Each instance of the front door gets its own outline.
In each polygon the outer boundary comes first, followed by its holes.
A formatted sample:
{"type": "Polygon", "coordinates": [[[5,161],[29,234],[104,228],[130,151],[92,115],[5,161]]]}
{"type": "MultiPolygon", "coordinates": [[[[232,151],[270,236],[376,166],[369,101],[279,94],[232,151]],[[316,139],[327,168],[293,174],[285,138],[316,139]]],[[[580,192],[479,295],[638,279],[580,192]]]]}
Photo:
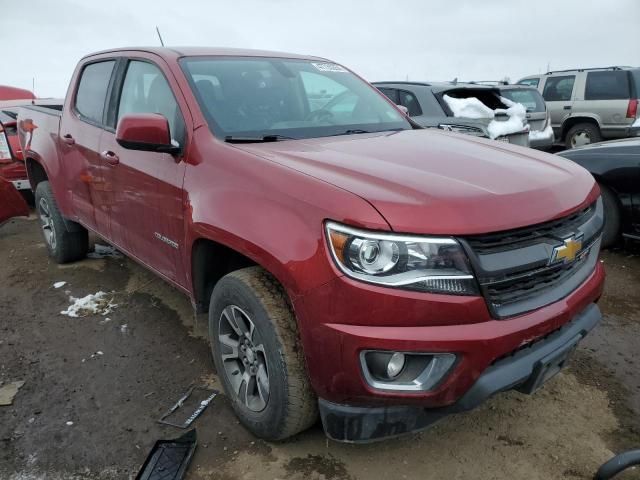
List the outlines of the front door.
{"type": "MultiPolygon", "coordinates": [[[[106,131],[101,141],[101,154],[107,166],[107,188],[112,196],[110,200],[110,237],[115,244],[145,264],[152,267],[171,280],[182,283],[184,275],[181,259],[184,247],[183,185],[185,166],[180,157],[164,153],[149,152],[125,149],[118,144],[114,132],[106,131]]],[[[129,60],[125,70],[121,91],[115,93],[114,101],[117,105],[116,120],[129,113],[158,113],[164,115],[168,120],[173,141],[183,145],[185,138],[183,117],[167,78],[158,65],[146,60],[129,60]]]]}
{"type": "Polygon", "coordinates": [[[66,183],[71,191],[72,204],[77,221],[105,236],[108,228],[104,202],[105,201],[102,163],[99,150],[104,124],[104,113],[107,93],[116,62],[111,59],[87,64],[81,71],[69,114],[62,115],[60,127],[60,152],[66,183]]]}
{"type": "Polygon", "coordinates": [[[556,138],[561,138],[561,128],[564,120],[571,115],[573,106],[573,96],[575,80],[575,75],[556,75],[547,77],[543,87],[543,94],[550,116],[552,125],[556,138]]]}

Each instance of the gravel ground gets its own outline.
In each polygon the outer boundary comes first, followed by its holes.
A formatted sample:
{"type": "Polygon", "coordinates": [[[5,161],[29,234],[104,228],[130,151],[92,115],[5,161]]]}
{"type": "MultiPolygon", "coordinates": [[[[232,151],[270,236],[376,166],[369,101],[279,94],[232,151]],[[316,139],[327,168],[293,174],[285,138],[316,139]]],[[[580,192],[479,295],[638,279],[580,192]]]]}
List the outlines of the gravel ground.
{"type": "MultiPolygon", "coordinates": [[[[35,220],[15,220],[0,228],[0,384],[24,380],[12,406],[0,407],[0,479],[133,479],[155,441],[179,436],[182,431],[155,422],[193,382],[218,387],[206,341],[205,318],[193,316],[188,299],[126,258],[90,259],[63,267],[49,262],[35,220]],[[70,305],[69,296],[80,297],[104,290],[116,306],[110,314],[73,318],[59,314],[70,305]],[[52,284],[65,281],[65,285],[56,289],[52,284]]],[[[615,451],[640,446],[640,260],[637,249],[604,253],[603,257],[608,273],[607,291],[601,302],[606,320],[584,343],[567,369],[532,397],[512,392],[496,397],[476,411],[449,418],[428,431],[385,442],[363,446],[343,445],[326,440],[319,425],[287,442],[274,444],[256,440],[238,424],[224,396],[220,394],[196,422],[200,444],[187,475],[189,479],[436,479],[588,479],[615,451]]],[[[625,478],[640,478],[640,472],[633,472],[625,478]]]]}

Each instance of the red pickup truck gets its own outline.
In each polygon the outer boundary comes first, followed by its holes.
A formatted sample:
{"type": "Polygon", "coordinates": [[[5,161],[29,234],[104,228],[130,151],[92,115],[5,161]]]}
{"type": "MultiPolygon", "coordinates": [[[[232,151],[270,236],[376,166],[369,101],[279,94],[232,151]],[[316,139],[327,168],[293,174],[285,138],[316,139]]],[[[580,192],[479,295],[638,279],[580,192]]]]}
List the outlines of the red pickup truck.
{"type": "Polygon", "coordinates": [[[87,232],[93,231],[188,295],[199,312],[208,312],[211,349],[219,377],[239,419],[255,436],[280,440],[308,428],[320,415],[327,435],[341,441],[364,442],[425,428],[449,414],[469,410],[496,393],[514,388],[530,394],[560,370],[578,343],[602,318],[596,303],[602,294],[604,271],[598,258],[604,211],[597,186],[587,171],[571,162],[541,152],[447,132],[421,129],[376,89],[343,66],[321,58],[271,52],[205,48],[147,48],[104,51],[82,58],[74,74],[62,109],[23,107],[19,116],[19,135],[50,255],[60,263],[81,259],[89,249],[87,232]]]}

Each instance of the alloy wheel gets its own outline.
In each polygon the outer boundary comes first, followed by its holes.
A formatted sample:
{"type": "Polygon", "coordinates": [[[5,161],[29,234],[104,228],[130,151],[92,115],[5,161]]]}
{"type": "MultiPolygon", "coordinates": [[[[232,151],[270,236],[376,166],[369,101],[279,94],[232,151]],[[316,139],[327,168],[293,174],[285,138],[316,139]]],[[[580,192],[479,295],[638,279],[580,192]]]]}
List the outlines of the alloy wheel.
{"type": "Polygon", "coordinates": [[[248,314],[235,305],[229,305],[223,310],[219,320],[218,338],[221,356],[224,368],[224,373],[238,398],[250,411],[259,412],[265,409],[269,400],[269,376],[264,344],[253,322],[248,314]]]}
{"type": "Polygon", "coordinates": [[[55,250],[57,242],[56,241],[56,237],[55,226],[51,215],[50,208],[46,199],[45,198],[41,198],[38,205],[39,215],[42,229],[44,233],[45,240],[52,250],[55,250]]]}

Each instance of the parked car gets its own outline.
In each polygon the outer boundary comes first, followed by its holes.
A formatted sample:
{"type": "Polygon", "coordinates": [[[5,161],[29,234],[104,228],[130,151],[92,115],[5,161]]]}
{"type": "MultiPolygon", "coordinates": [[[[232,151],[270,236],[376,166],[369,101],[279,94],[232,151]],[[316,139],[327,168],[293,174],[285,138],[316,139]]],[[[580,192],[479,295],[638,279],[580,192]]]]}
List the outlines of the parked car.
{"type": "Polygon", "coordinates": [[[516,83],[536,87],[542,94],[547,104],[556,138],[568,148],[572,148],[609,139],[632,137],[640,134],[640,114],[638,107],[640,92],[640,69],[627,67],[611,67],[607,68],[580,69],[556,71],[525,77],[516,83]]]}
{"type": "Polygon", "coordinates": [[[13,217],[25,216],[29,216],[29,210],[27,205],[22,197],[10,182],[0,177],[0,226],[13,217]]]}
{"type": "Polygon", "coordinates": [[[526,116],[528,124],[530,128],[529,135],[529,147],[545,150],[549,150],[554,145],[554,135],[551,123],[550,113],[547,108],[544,100],[542,96],[536,88],[532,87],[517,85],[507,85],[503,84],[497,86],[501,96],[505,97],[514,102],[519,103],[525,106],[527,112],[526,116]]]}
{"type": "Polygon", "coordinates": [[[0,177],[11,182],[16,189],[23,193],[27,200],[32,200],[32,194],[30,185],[28,179],[25,165],[22,156],[22,152],[17,133],[17,112],[7,107],[0,107],[0,177]]]}
{"type": "Polygon", "coordinates": [[[473,408],[496,393],[514,388],[531,394],[562,368],[576,345],[602,318],[596,303],[603,291],[604,269],[598,260],[603,209],[594,177],[575,163],[538,151],[416,126],[387,98],[345,67],[322,58],[262,51],[204,48],[145,48],[111,50],[83,57],[74,72],[62,111],[38,106],[21,108],[18,127],[48,252],[59,263],[81,259],[86,254],[91,230],[189,295],[197,311],[208,312],[211,349],[220,380],[239,419],[255,436],[280,440],[308,428],[320,416],[328,436],[341,441],[364,442],[425,428],[447,415],[473,408]]]}
{"type": "Polygon", "coordinates": [[[604,142],[561,152],[560,155],[577,163],[589,171],[599,183],[604,203],[605,220],[602,243],[604,247],[610,247],[617,243],[621,236],[631,239],[640,240],[640,138],[633,138],[604,142]]]}
{"type": "MultiPolygon", "coordinates": [[[[496,108],[505,109],[509,107],[500,100],[500,93],[497,88],[489,86],[448,82],[444,83],[404,82],[374,82],[373,84],[384,94],[398,105],[404,106],[412,119],[423,127],[434,128],[481,137],[490,138],[488,127],[493,118],[476,118],[454,117],[454,113],[445,100],[445,95],[455,98],[477,98],[485,105],[494,111],[496,108]]],[[[495,139],[523,146],[529,146],[527,130],[523,130],[502,136],[495,139]]]]}

